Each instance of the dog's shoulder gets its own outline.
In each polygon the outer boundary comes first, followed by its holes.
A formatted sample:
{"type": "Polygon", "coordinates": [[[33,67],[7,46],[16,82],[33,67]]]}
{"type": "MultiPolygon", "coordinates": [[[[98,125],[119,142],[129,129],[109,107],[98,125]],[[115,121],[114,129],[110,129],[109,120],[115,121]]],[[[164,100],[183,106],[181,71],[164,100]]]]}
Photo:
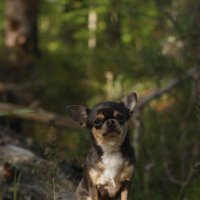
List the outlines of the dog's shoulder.
{"type": "Polygon", "coordinates": [[[128,161],[129,164],[134,165],[135,165],[136,161],[135,151],[132,145],[131,144],[130,137],[129,139],[129,135],[127,132],[127,135],[121,147],[120,151],[122,152],[122,157],[123,155],[124,160],[128,161]]]}

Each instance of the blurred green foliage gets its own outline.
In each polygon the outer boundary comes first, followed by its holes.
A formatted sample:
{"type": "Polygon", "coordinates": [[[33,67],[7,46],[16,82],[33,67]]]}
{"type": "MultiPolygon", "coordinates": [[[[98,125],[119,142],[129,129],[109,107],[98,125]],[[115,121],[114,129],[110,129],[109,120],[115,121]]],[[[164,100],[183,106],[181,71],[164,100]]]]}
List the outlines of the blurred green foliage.
{"type": "MultiPolygon", "coordinates": [[[[65,114],[65,106],[72,104],[82,104],[91,106],[100,101],[108,99],[118,100],[124,95],[134,90],[138,93],[139,99],[164,86],[172,79],[177,78],[191,68],[197,66],[200,32],[196,26],[196,19],[200,15],[196,11],[199,5],[199,1],[179,0],[166,1],[154,0],[141,1],[133,0],[108,1],[102,0],[93,1],[67,0],[41,0],[40,4],[38,24],[39,38],[39,45],[42,55],[34,60],[33,78],[45,81],[45,88],[33,91],[35,99],[39,100],[43,108],[60,113],[65,114]],[[90,12],[96,13],[97,18],[95,30],[88,30],[88,17],[90,12]],[[95,37],[96,45],[92,48],[87,45],[91,36],[95,37]]],[[[154,100],[144,110],[142,117],[143,126],[138,142],[138,151],[136,172],[132,188],[131,198],[139,200],[150,199],[158,200],[171,199],[178,199],[179,194],[191,170],[200,158],[200,144],[199,123],[200,101],[197,82],[188,80],[168,94],[163,95],[159,100],[154,100]]],[[[86,154],[90,145],[90,140],[86,130],[62,130],[62,134],[59,133],[56,142],[59,158],[71,157],[86,154]]],[[[33,136],[40,144],[44,144],[48,136],[44,137],[48,133],[50,128],[39,124],[33,124],[29,122],[24,122],[24,131],[33,136]]],[[[191,180],[184,189],[185,196],[181,199],[196,200],[200,199],[200,173],[198,173],[195,180],[191,180]]],[[[0,32],[3,33],[3,16],[4,4],[0,1],[0,32]]],[[[0,37],[0,45],[4,52],[3,37],[0,37]]],[[[1,73],[1,77],[5,82],[8,78],[1,73]]],[[[30,77],[23,77],[23,81],[29,81],[30,77]]]]}

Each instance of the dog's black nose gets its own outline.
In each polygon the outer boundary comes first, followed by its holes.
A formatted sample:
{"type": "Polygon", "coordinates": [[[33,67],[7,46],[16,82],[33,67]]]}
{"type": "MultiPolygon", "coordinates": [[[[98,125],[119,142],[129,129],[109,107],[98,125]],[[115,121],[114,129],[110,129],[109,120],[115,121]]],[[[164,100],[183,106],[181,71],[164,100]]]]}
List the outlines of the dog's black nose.
{"type": "Polygon", "coordinates": [[[110,119],[106,121],[106,123],[107,127],[111,128],[115,126],[115,121],[112,119],[110,119]]]}

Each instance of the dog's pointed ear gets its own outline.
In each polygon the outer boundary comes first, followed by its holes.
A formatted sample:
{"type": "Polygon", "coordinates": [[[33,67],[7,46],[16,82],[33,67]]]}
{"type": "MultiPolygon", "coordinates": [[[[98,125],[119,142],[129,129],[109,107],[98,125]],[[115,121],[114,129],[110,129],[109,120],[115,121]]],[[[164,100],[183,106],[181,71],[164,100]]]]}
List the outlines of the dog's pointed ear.
{"type": "Polygon", "coordinates": [[[130,114],[132,114],[137,102],[137,94],[134,92],[132,92],[132,93],[124,97],[121,101],[124,106],[129,110],[130,114]]]}
{"type": "Polygon", "coordinates": [[[67,110],[72,118],[77,122],[80,126],[88,128],[87,127],[88,115],[90,111],[91,110],[86,107],[77,105],[73,105],[68,107],[67,106],[67,110]]]}

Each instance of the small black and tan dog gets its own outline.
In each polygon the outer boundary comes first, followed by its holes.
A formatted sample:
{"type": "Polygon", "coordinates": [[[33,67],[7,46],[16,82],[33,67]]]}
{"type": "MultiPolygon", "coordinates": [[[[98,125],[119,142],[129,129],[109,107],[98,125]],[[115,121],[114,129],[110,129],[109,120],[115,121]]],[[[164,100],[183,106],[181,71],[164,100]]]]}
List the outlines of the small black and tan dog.
{"type": "Polygon", "coordinates": [[[75,193],[75,200],[113,200],[121,197],[121,200],[128,200],[128,192],[133,174],[134,174],[135,158],[134,150],[129,140],[127,120],[131,117],[137,101],[137,96],[134,92],[124,97],[120,103],[109,101],[103,102],[96,105],[91,109],[87,108],[83,106],[73,105],[67,108],[72,118],[82,126],[90,129],[93,142],[89,153],[87,156],[84,167],[84,175],[75,193]]]}

